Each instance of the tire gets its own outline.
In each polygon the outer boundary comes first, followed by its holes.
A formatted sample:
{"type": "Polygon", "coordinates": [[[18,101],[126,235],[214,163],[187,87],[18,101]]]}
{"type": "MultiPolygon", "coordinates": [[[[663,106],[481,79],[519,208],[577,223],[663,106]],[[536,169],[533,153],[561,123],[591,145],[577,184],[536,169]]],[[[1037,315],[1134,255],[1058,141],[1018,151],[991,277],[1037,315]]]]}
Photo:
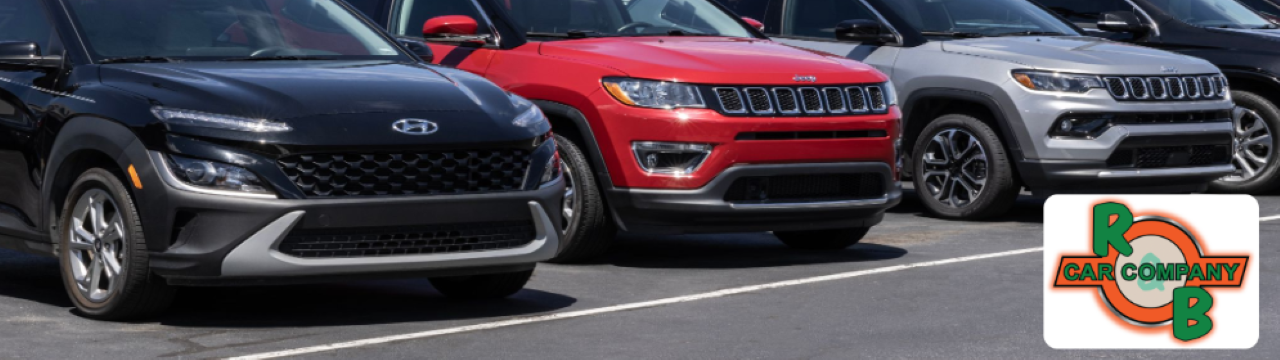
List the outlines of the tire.
{"type": "Polygon", "coordinates": [[[1233,114],[1235,139],[1232,151],[1233,156],[1232,163],[1241,173],[1220,179],[1210,184],[1210,191],[1219,193],[1262,194],[1275,189],[1280,183],[1276,179],[1280,174],[1280,163],[1277,159],[1276,149],[1280,148],[1280,139],[1275,131],[1280,130],[1280,109],[1270,101],[1256,94],[1244,91],[1231,91],[1237,107],[1233,114]],[[1250,140],[1260,141],[1250,145],[1250,140]],[[1270,137],[1270,141],[1265,141],[1264,136],[1270,137]]]}
{"type": "Polygon", "coordinates": [[[556,134],[555,139],[559,149],[566,180],[570,183],[562,206],[563,228],[562,242],[558,255],[549,261],[553,263],[579,263],[589,261],[604,255],[612,244],[617,233],[617,227],[609,215],[609,210],[588,159],[579,144],[563,136],[556,134]]]}
{"type": "Polygon", "coordinates": [[[869,231],[870,227],[861,227],[857,228],[850,228],[819,230],[774,232],[775,236],[790,248],[805,250],[842,250],[859,243],[869,231]]]}
{"type": "Polygon", "coordinates": [[[162,313],[173,301],[176,291],[162,279],[151,272],[145,238],[135,204],[128,190],[115,174],[104,169],[94,168],[83,173],[72,186],[59,219],[58,229],[60,266],[64,287],[80,314],[91,319],[114,321],[128,321],[142,319],[162,313]],[[103,227],[93,227],[101,221],[84,220],[94,218],[94,213],[106,222],[103,227]],[[95,288],[94,277],[98,279],[95,288]]]}
{"type": "Polygon", "coordinates": [[[937,118],[927,126],[916,141],[912,154],[913,178],[916,192],[928,211],[937,216],[950,219],[977,220],[1004,214],[1013,206],[1021,189],[1014,176],[1014,170],[999,135],[986,123],[972,116],[961,114],[948,114],[937,118]],[[953,155],[945,155],[943,142],[959,142],[966,145],[954,144],[959,149],[951,151],[953,155]],[[981,151],[986,161],[977,161],[980,155],[977,151],[981,151]],[[978,196],[968,190],[977,187],[978,196]],[[959,157],[961,161],[949,161],[955,157],[959,157]],[[978,145],[974,149],[967,144],[978,145]],[[950,190],[965,190],[958,193],[950,190]]]}
{"type": "Polygon", "coordinates": [[[497,299],[509,297],[524,288],[533,273],[533,269],[517,272],[466,276],[429,278],[430,283],[441,293],[450,298],[470,300],[489,299],[497,299]]]}

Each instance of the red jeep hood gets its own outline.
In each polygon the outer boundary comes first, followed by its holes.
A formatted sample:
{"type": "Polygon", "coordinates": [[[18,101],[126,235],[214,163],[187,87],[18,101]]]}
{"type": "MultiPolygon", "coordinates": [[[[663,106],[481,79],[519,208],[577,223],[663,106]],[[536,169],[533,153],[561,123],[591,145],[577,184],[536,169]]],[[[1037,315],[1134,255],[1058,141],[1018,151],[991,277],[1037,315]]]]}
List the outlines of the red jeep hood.
{"type": "Polygon", "coordinates": [[[843,84],[885,82],[888,78],[868,65],[833,55],[791,47],[766,40],[714,37],[635,37],[631,38],[601,38],[546,42],[540,48],[540,54],[591,63],[616,69],[632,77],[706,84],[743,85],[796,85],[795,76],[815,76],[818,84],[843,84]]]}

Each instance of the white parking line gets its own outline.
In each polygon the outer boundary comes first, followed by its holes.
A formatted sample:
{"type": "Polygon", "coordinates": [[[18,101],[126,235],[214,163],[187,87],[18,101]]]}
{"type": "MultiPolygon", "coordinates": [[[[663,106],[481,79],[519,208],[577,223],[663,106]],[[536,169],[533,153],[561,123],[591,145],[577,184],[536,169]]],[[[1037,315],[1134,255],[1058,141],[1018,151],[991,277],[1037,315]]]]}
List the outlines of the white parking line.
{"type": "Polygon", "coordinates": [[[544,322],[676,304],[772,289],[839,280],[868,275],[892,272],[916,268],[936,266],[1038,252],[1043,251],[1042,247],[1000,252],[900,265],[821,276],[727,289],[705,293],[591,309],[520,318],[458,327],[373,338],[242,356],[229,358],[235,360],[247,360],[268,359],[308,354],[409,340],[420,339],[460,333],[479,331],[533,323],[544,322]]]}
{"type": "Polygon", "coordinates": [[[1273,221],[1280,220],[1280,215],[1274,215],[1276,216],[1272,216],[1264,217],[1260,218],[1260,221],[1263,222],[1273,221]]]}

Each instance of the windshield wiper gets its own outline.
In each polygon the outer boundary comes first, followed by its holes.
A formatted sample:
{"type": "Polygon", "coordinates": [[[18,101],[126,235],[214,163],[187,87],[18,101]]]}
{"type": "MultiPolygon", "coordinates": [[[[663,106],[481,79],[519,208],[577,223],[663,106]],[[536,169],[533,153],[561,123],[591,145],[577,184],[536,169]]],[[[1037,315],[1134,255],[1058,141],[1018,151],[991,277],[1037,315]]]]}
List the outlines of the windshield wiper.
{"type": "Polygon", "coordinates": [[[182,60],[166,57],[144,56],[133,56],[131,57],[123,57],[109,58],[98,61],[99,64],[133,63],[157,63],[180,62],[182,60]]]}
{"type": "Polygon", "coordinates": [[[979,33],[969,32],[931,32],[927,31],[922,33],[923,36],[942,36],[960,38],[979,38],[987,36],[979,33]]]}
{"type": "Polygon", "coordinates": [[[536,37],[545,37],[562,38],[577,39],[597,36],[601,36],[598,32],[594,31],[570,30],[564,33],[542,32],[527,32],[525,36],[536,37]]]}
{"type": "Polygon", "coordinates": [[[224,59],[220,61],[284,61],[307,60],[336,60],[332,57],[318,56],[286,55],[283,55],[281,56],[253,57],[235,58],[224,59]]]}
{"type": "Polygon", "coordinates": [[[995,36],[1003,37],[1004,36],[1062,36],[1066,34],[1060,32],[1046,31],[1022,31],[1018,32],[1002,33],[994,35],[995,36]]]}

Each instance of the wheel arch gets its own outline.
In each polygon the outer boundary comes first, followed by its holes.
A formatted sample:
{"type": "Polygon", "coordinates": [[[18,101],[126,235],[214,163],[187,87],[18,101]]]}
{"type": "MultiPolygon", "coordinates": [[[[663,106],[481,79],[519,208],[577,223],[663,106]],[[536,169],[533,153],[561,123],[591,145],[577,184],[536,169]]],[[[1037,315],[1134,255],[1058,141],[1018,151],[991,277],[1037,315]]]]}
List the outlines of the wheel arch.
{"type": "MultiPolygon", "coordinates": [[[[125,184],[131,184],[125,173],[127,168],[132,164],[126,154],[128,148],[141,146],[139,140],[131,130],[120,123],[102,118],[83,116],[68,121],[61,129],[51,149],[41,190],[42,222],[39,226],[52,230],[60,214],[67,196],[79,175],[89,169],[97,167],[113,172],[125,184]]],[[[53,242],[57,242],[56,232],[50,232],[50,237],[53,242]]]]}
{"type": "Polygon", "coordinates": [[[1227,77],[1230,89],[1245,91],[1257,94],[1274,103],[1280,100],[1280,77],[1257,70],[1230,68],[1223,68],[1223,74],[1227,77]]]}
{"type": "MultiPolygon", "coordinates": [[[[1006,151],[1010,156],[1015,169],[1014,173],[1021,178],[1019,160],[1024,158],[1021,151],[1022,147],[1018,138],[1011,127],[1003,109],[996,100],[986,94],[970,90],[947,88],[928,88],[914,91],[905,102],[903,120],[904,131],[903,148],[905,153],[909,154],[913,152],[916,140],[924,129],[935,119],[942,115],[955,113],[973,116],[987,124],[997,131],[1002,138],[1006,151]]],[[[912,167],[911,158],[909,155],[904,172],[909,174],[912,167]]]]}

